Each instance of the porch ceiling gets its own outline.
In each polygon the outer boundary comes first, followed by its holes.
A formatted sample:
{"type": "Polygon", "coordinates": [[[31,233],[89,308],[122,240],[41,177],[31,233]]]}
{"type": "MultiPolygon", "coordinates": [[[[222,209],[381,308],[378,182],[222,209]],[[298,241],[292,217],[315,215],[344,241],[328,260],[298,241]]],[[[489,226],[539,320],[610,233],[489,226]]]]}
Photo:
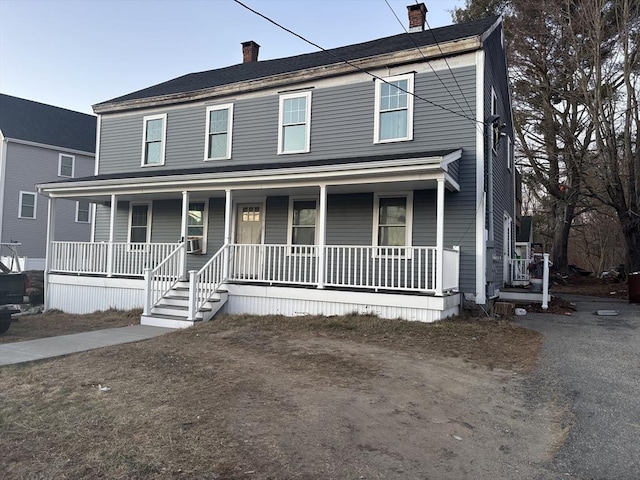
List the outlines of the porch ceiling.
{"type": "Polygon", "coordinates": [[[97,203],[109,202],[112,195],[117,195],[119,200],[162,199],[181,198],[182,191],[189,191],[193,198],[224,197],[227,189],[232,190],[235,198],[256,196],[299,195],[316,194],[320,185],[327,185],[327,193],[356,193],[361,192],[436,189],[438,179],[444,179],[446,187],[454,192],[460,190],[456,178],[450,174],[448,166],[462,157],[462,149],[401,158],[381,156],[365,160],[360,158],[352,161],[318,162],[307,164],[291,164],[252,169],[237,165],[238,170],[229,171],[225,168],[163,171],[150,176],[147,171],[143,174],[121,174],[90,177],[64,182],[37,185],[38,191],[47,196],[58,198],[82,198],[97,203]]]}

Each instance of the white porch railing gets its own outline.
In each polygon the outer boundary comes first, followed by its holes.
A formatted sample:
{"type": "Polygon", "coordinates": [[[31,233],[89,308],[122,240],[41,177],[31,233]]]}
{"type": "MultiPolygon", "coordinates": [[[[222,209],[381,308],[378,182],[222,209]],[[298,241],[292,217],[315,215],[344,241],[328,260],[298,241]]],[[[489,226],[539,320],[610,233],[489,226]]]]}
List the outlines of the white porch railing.
{"type": "Polygon", "coordinates": [[[145,292],[144,315],[148,315],[152,307],[156,305],[171,288],[179,281],[183,271],[182,264],[182,260],[184,248],[183,244],[178,244],[176,248],[161,262],[153,269],[149,268],[144,268],[145,288],[145,292]]]}
{"type": "Polygon", "coordinates": [[[443,250],[443,267],[442,278],[443,284],[442,289],[444,292],[458,290],[459,286],[459,246],[455,246],[451,249],[445,248],[443,250]]]}
{"type": "Polygon", "coordinates": [[[238,281],[276,283],[285,284],[312,285],[317,284],[317,269],[318,247],[309,245],[241,244],[231,244],[230,249],[231,269],[230,280],[238,281]]]}
{"type": "Polygon", "coordinates": [[[226,254],[230,245],[225,245],[219,249],[199,271],[190,271],[189,288],[189,303],[188,320],[195,320],[197,312],[204,307],[217,291],[225,280],[224,276],[225,274],[224,262],[228,258],[226,254]]]}
{"type": "Polygon", "coordinates": [[[111,244],[107,242],[75,242],[53,241],[51,245],[49,268],[50,272],[82,274],[111,275],[142,277],[146,268],[153,269],[169,256],[181,244],[177,243],[124,243],[120,242],[111,244]]]}
{"type": "Polygon", "coordinates": [[[510,283],[519,282],[530,282],[530,273],[528,268],[530,263],[531,263],[531,259],[521,258],[513,258],[509,260],[510,268],[510,283]]]}

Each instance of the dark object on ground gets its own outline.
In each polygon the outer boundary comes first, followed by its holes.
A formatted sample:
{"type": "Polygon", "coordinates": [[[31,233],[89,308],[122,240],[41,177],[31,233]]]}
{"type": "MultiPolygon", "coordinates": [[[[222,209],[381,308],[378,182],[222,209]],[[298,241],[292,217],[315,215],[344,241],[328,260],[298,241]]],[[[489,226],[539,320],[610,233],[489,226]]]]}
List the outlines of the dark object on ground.
{"type": "Polygon", "coordinates": [[[628,275],[628,283],[629,303],[640,303],[640,272],[635,272],[628,275]]]}

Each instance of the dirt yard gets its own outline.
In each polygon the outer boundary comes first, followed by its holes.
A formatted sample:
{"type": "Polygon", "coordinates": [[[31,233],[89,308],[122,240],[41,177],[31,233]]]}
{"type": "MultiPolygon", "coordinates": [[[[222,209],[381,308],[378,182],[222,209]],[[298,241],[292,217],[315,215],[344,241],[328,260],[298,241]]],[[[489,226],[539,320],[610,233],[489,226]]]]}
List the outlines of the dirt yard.
{"type": "Polygon", "coordinates": [[[0,463],[4,479],[38,478],[260,479],[515,479],[546,478],[541,467],[563,435],[553,405],[533,401],[525,373],[534,366],[541,344],[540,335],[502,320],[447,321],[434,324],[380,320],[374,317],[296,318],[223,316],[215,321],[144,342],[103,349],[39,363],[0,369],[0,463]]]}

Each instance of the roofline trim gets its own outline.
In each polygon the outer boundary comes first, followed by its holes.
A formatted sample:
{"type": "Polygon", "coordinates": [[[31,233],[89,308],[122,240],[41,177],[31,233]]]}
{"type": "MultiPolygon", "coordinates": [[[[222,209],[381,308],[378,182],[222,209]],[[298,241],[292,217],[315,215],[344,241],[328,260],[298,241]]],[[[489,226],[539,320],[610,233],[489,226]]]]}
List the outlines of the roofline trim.
{"type": "Polygon", "coordinates": [[[4,139],[7,143],[9,142],[31,146],[48,149],[88,156],[95,157],[95,152],[88,152],[71,148],[54,145],[52,145],[35,142],[19,139],[8,137],[4,137],[4,139]]]}
{"type": "MultiPolygon", "coordinates": [[[[357,72],[351,65],[342,62],[300,70],[198,90],[116,102],[94,104],[92,108],[95,114],[154,107],[171,104],[191,102],[217,96],[224,96],[273,88],[319,79],[357,72]]],[[[400,65],[420,61],[430,60],[464,53],[482,48],[483,36],[477,35],[444,43],[405,50],[349,61],[364,70],[376,68],[400,65]]],[[[498,26],[498,21],[492,28],[498,26]]]]}

